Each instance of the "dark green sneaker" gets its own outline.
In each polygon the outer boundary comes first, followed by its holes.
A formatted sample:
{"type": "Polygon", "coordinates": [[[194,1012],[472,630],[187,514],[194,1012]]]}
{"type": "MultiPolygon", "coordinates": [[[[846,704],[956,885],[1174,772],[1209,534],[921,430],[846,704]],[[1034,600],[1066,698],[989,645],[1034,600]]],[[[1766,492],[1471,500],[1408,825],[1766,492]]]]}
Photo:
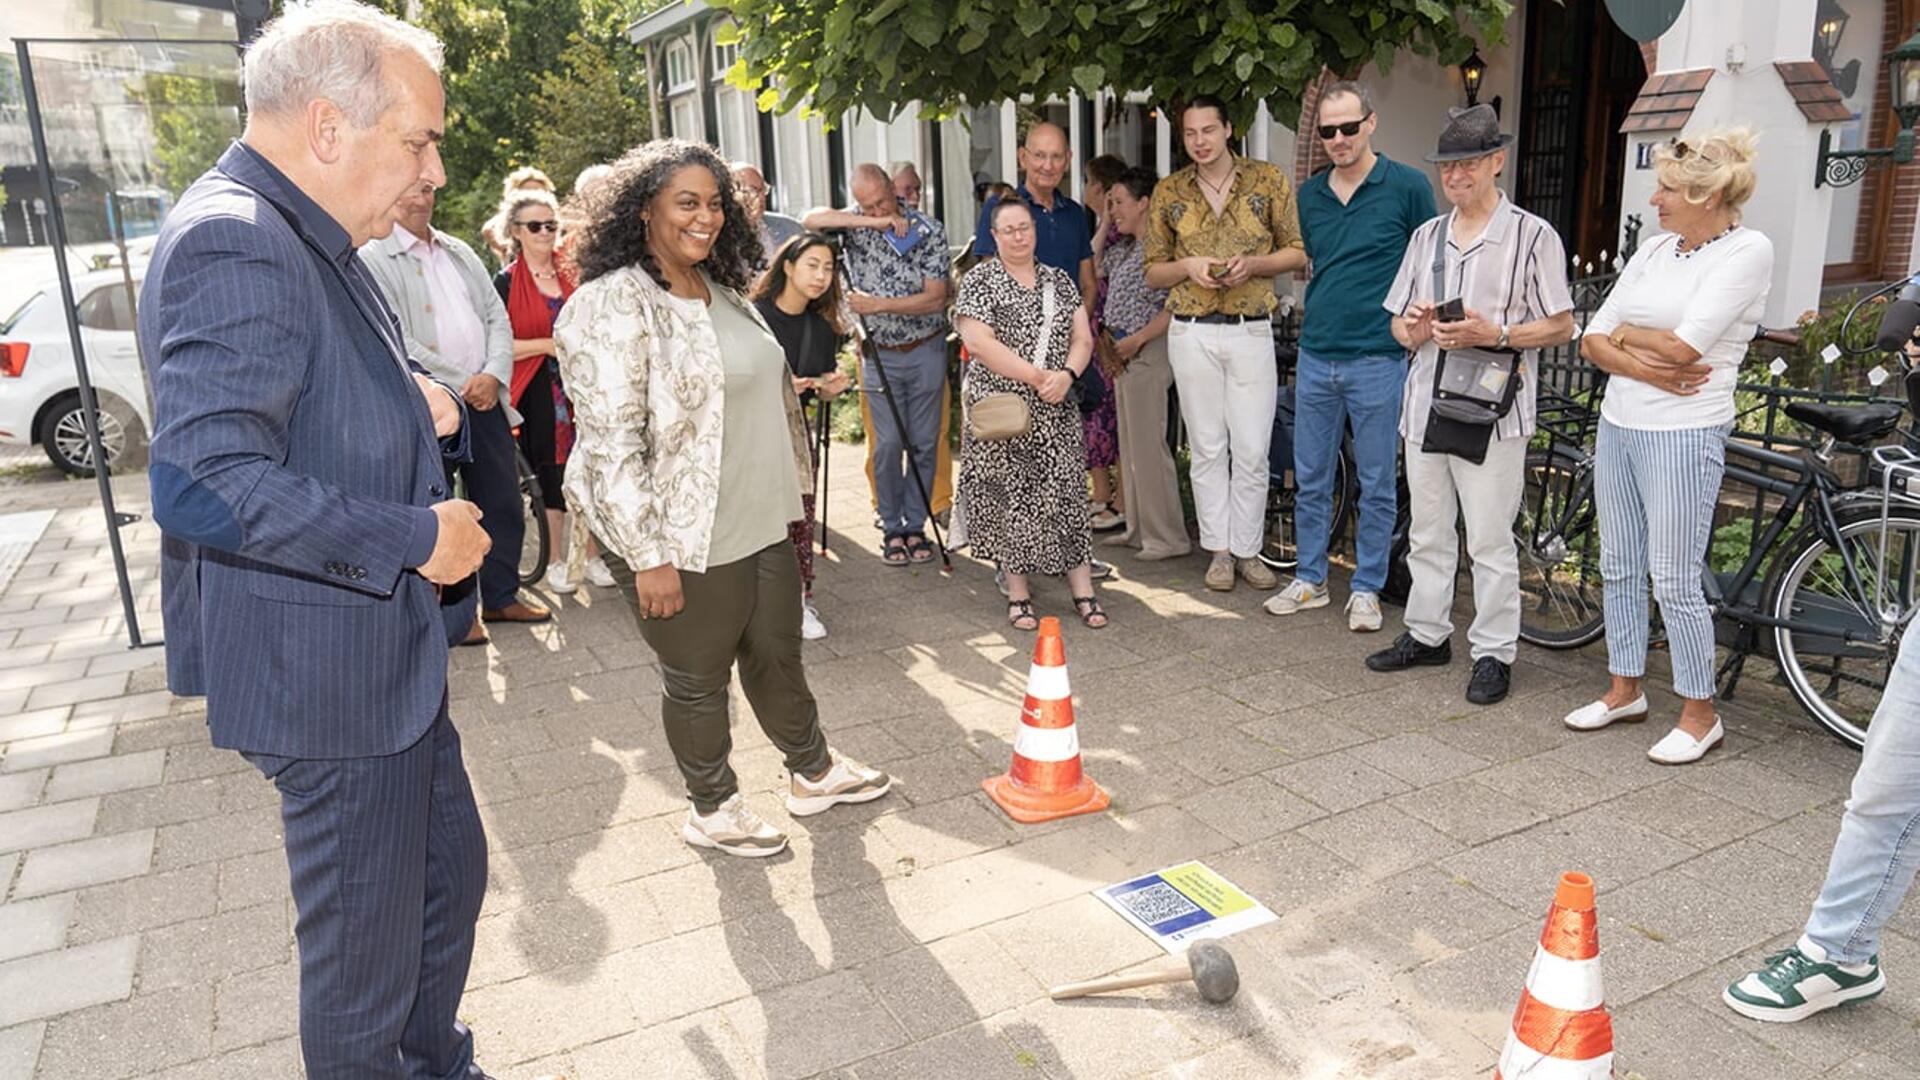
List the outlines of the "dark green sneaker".
{"type": "Polygon", "coordinates": [[[1865,965],[1837,965],[1815,957],[1803,949],[1819,952],[1803,942],[1767,958],[1764,967],[1727,986],[1722,1000],[1740,1015],[1767,1022],[1795,1022],[1837,1006],[1878,996],[1886,986],[1876,955],[1865,965]]]}

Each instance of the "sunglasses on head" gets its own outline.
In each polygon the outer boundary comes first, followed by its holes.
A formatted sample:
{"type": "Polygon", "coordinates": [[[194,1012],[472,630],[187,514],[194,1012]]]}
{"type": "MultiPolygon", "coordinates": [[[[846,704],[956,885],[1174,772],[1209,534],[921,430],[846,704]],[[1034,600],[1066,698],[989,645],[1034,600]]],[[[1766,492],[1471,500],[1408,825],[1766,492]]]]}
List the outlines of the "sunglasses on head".
{"type": "Polygon", "coordinates": [[[552,232],[557,232],[560,226],[557,221],[550,220],[546,221],[519,222],[517,224],[531,233],[552,232]]]}
{"type": "Polygon", "coordinates": [[[1329,140],[1335,137],[1336,133],[1350,137],[1356,136],[1367,119],[1373,115],[1369,112],[1359,120],[1336,124],[1324,124],[1318,126],[1318,136],[1324,140],[1329,140]]]}

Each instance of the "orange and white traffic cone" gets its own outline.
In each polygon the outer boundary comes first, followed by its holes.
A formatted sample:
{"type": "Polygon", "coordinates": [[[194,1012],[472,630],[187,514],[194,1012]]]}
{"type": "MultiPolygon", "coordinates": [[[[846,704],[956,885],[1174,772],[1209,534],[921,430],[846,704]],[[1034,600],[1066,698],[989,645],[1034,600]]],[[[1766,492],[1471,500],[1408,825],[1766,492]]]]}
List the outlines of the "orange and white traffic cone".
{"type": "Polygon", "coordinates": [[[1495,1080],[1607,1080],[1612,1074],[1613,1038],[1611,1019],[1605,1006],[1599,954],[1593,879],[1584,873],[1562,874],[1495,1075],[1495,1080]]]}
{"type": "Polygon", "coordinates": [[[1010,768],[1006,774],[983,780],[983,789],[1015,822],[1035,823],[1105,810],[1110,802],[1108,794],[1083,773],[1059,620],[1053,616],[1041,620],[1010,768]]]}

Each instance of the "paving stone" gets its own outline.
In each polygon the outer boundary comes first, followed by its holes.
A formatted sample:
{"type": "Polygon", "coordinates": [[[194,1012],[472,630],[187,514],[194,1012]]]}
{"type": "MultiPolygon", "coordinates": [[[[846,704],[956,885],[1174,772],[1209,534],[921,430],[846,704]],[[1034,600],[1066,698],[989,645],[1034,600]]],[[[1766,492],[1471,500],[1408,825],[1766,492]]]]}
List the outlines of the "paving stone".
{"type": "Polygon", "coordinates": [[[1382,879],[1370,886],[1366,897],[1353,907],[1334,913],[1321,931],[1353,949],[1398,970],[1409,969],[1465,949],[1529,922],[1529,917],[1461,879],[1432,866],[1418,866],[1382,879]]]}
{"type": "Polygon", "coordinates": [[[1366,885],[1365,875],[1326,849],[1296,832],[1283,834],[1208,858],[1209,866],[1277,913],[1283,912],[1351,893],[1366,885]]]}
{"type": "Polygon", "coordinates": [[[0,773],[0,811],[11,811],[34,805],[40,799],[48,774],[46,768],[18,773],[0,773]]]}
{"type": "Polygon", "coordinates": [[[1466,845],[1474,845],[1533,826],[1547,819],[1545,812],[1468,779],[1460,779],[1441,783],[1389,799],[1388,804],[1466,845]]]}
{"type": "Polygon", "coordinates": [[[0,888],[6,888],[11,887],[15,871],[22,860],[22,856],[19,852],[4,855],[0,855],[0,888]]]}
{"type": "Polygon", "coordinates": [[[1118,1005],[1090,999],[1061,1004],[1044,999],[987,1020],[987,1026],[1013,1047],[1017,1063],[1032,1062],[1047,1075],[1103,1077],[1153,1069],[1198,1053],[1199,1047],[1150,1005],[1133,1002],[1118,1005]]]}
{"type": "Polygon", "coordinates": [[[18,772],[73,761],[102,757],[112,751],[113,732],[109,730],[89,730],[18,740],[7,745],[5,758],[0,761],[0,772],[18,772]]]}
{"type": "Polygon", "coordinates": [[[1199,736],[1182,739],[1164,748],[1166,756],[1209,785],[1221,784],[1276,768],[1288,762],[1286,755],[1253,737],[1231,727],[1223,727],[1199,736]]]}
{"type": "Polygon", "coordinates": [[[1767,828],[1775,819],[1755,812],[1676,780],[1653,785],[1625,795],[1607,804],[1608,809],[1635,823],[1704,851],[1767,828]]]}
{"type": "Polygon", "coordinates": [[[1349,749],[1320,756],[1272,770],[1267,776],[1293,792],[1310,800],[1330,812],[1337,813],[1410,790],[1406,783],[1365,763],[1349,749]]]}
{"type": "Polygon", "coordinates": [[[979,793],[898,810],[875,819],[872,828],[886,844],[896,860],[910,860],[882,870],[884,875],[896,871],[905,873],[1010,844],[1016,840],[1015,827],[979,793]]]}
{"type": "MultiPolygon", "coordinates": [[[[134,722],[122,725],[116,735],[115,745],[118,752],[132,752],[159,747],[198,745],[205,749],[208,735],[204,711],[204,701],[199,699],[179,699],[178,708],[199,707],[194,711],[177,713],[162,719],[134,722]]],[[[218,752],[230,757],[238,757],[227,752],[218,752]]]]}
{"type": "MultiPolygon", "coordinates": [[[[757,1049],[748,1046],[718,1008],[709,1010],[582,1047],[567,1055],[575,1068],[566,1074],[571,1080],[627,1080],[638,1077],[722,1077],[756,1080],[764,1076],[757,1049]]],[[[539,1075],[545,1068],[529,1065],[524,1074],[539,1075]]]]}
{"type": "Polygon", "coordinates": [[[677,994],[680,988],[669,982],[656,982],[656,974],[628,962],[637,950],[468,992],[462,999],[460,1015],[473,1031],[477,1050],[491,1061],[526,1061],[634,1032],[652,1023],[638,1023],[628,996],[636,989],[628,980],[636,980],[654,994],[677,994]]]}
{"type": "Polygon", "coordinates": [[[1034,1074],[1034,1065],[1023,1063],[1005,1039],[984,1024],[972,1024],[859,1062],[854,1071],[859,1080],[1029,1080],[1034,1074]]]}
{"type": "Polygon", "coordinates": [[[0,905],[0,962],[59,948],[65,941],[74,906],[71,893],[55,896],[0,905]]]}
{"type": "Polygon", "coordinates": [[[54,707],[115,697],[124,693],[129,678],[125,672],[92,676],[45,684],[35,687],[28,700],[29,707],[36,709],[54,707]]]}
{"type": "Polygon", "coordinates": [[[70,709],[64,706],[22,711],[13,711],[8,715],[0,716],[0,743],[12,742],[58,734],[65,730],[70,709]]]}
{"type": "Polygon", "coordinates": [[[1387,804],[1377,803],[1313,822],[1299,829],[1297,834],[1320,844],[1370,877],[1382,877],[1432,860],[1462,848],[1459,843],[1387,804]]]}
{"type": "Polygon", "coordinates": [[[0,852],[45,847],[87,837],[92,833],[99,809],[99,801],[95,799],[80,799],[67,802],[58,802],[0,814],[0,852]]]}
{"type": "Polygon", "coordinates": [[[856,972],[912,1038],[921,1039],[940,1032],[949,1031],[1035,999],[1046,990],[1015,957],[1004,950],[988,927],[897,952],[860,966],[856,972]]]}
{"type": "Polygon", "coordinates": [[[741,1034],[749,1046],[760,1046],[763,1066],[774,1080],[806,1077],[904,1045],[908,1037],[859,978],[849,972],[841,972],[730,1004],[722,1010],[730,1025],[741,1034]]]}
{"type": "Polygon", "coordinates": [[[216,780],[193,780],[103,795],[99,829],[105,833],[137,827],[158,827],[213,817],[221,813],[221,791],[216,780]]]}
{"type": "Polygon", "coordinates": [[[1664,993],[1641,1000],[1620,1011],[1615,1017],[1616,1067],[1652,1077],[1725,1076],[1791,1080],[1812,1075],[1812,1071],[1768,1049],[1761,1040],[1773,1037],[1769,1028],[1743,1021],[1750,1030],[1738,1030],[1719,1014],[1738,1019],[1724,1009],[1709,1010],[1679,995],[1664,993]]]}
{"type": "Polygon", "coordinates": [[[1608,805],[1555,819],[1532,828],[1527,834],[1563,860],[1569,869],[1579,869],[1595,877],[1597,890],[1604,892],[1693,857],[1698,851],[1688,844],[1633,823],[1608,805]]]}
{"type": "MultiPolygon", "coordinates": [[[[278,902],[290,899],[291,891],[288,864],[283,850],[270,850],[223,860],[217,865],[219,910],[233,910],[271,901],[278,902]]],[[[193,872],[206,872],[207,864],[189,869],[193,872]]]]}
{"type": "Polygon", "coordinates": [[[1818,807],[1832,798],[1833,791],[1797,780],[1782,772],[1743,758],[1731,758],[1716,762],[1708,759],[1686,769],[1679,782],[1750,810],[1780,820],[1818,807]]]}
{"type": "MultiPolygon", "coordinates": [[[[0,1028],[54,1016],[102,1003],[124,999],[131,993],[139,941],[131,936],[53,952],[44,952],[0,964],[0,1028]]],[[[45,1075],[60,1076],[59,1071],[48,1071],[45,1075]]]]}
{"type": "Polygon", "coordinates": [[[225,1051],[297,1035],[299,1018],[299,968],[297,962],[277,965],[223,979],[216,987],[213,1039],[215,1051],[225,1051]]]}
{"type": "Polygon", "coordinates": [[[43,1075],[97,1078],[115,1080],[204,1058],[212,1051],[213,987],[195,986],[164,991],[61,1016],[50,1022],[40,1058],[43,1075]]]}
{"type": "Polygon", "coordinates": [[[223,977],[287,963],[294,952],[293,932],[286,904],[270,903],[169,925],[147,932],[141,965],[141,994],[159,989],[211,982],[223,977]]]}
{"type": "Polygon", "coordinates": [[[1488,763],[1483,759],[1456,749],[1428,734],[1410,732],[1353,748],[1350,752],[1354,757],[1418,789],[1461,777],[1487,767],[1488,763]]]}
{"type": "Polygon", "coordinates": [[[1568,814],[1616,797],[1634,789],[1632,785],[1614,777],[1596,776],[1571,767],[1549,754],[1506,763],[1473,774],[1472,781],[1553,815],[1568,814]]]}
{"type": "Polygon", "coordinates": [[[1200,822],[1242,844],[1294,829],[1300,825],[1324,815],[1324,811],[1264,776],[1252,776],[1220,786],[1209,785],[1181,803],[1181,808],[1200,822]]]}
{"type": "Polygon", "coordinates": [[[215,913],[215,880],[217,868],[208,864],[165,873],[149,874],[80,890],[71,935],[74,942],[90,942],[207,916],[215,913]]]}
{"type": "Polygon", "coordinates": [[[118,880],[146,873],[152,861],[154,830],[146,829],[91,839],[48,848],[40,848],[27,853],[15,892],[15,898],[39,895],[118,880]]]}
{"type": "MultiPolygon", "coordinates": [[[[1543,916],[1561,874],[1574,867],[1562,854],[1547,847],[1530,831],[1507,835],[1436,861],[1442,869],[1522,911],[1537,903],[1543,916]]],[[[1599,879],[1596,884],[1602,888],[1614,883],[1599,879]]]]}
{"type": "Polygon", "coordinates": [[[477,929],[475,968],[468,985],[476,986],[505,981],[544,971],[588,963],[608,954],[625,951],[670,936],[671,930],[642,881],[630,882],[581,892],[485,918],[477,929]]]}
{"type": "Polygon", "coordinates": [[[199,724],[201,738],[197,743],[169,745],[165,779],[169,783],[200,779],[255,768],[236,752],[205,745],[205,726],[203,720],[199,724]]]}
{"type": "Polygon", "coordinates": [[[1007,849],[998,849],[935,866],[907,878],[887,880],[884,887],[901,923],[914,940],[925,943],[1030,910],[1034,907],[1084,892],[1093,886],[1126,879],[1132,869],[1103,848],[1069,832],[1055,832],[1007,849]],[[968,898],[966,905],[953,902],[960,895],[968,898]]]}
{"type": "Polygon", "coordinates": [[[44,1022],[34,1022],[0,1030],[0,1080],[32,1080],[46,1026],[44,1022]]]}
{"type": "MultiPolygon", "coordinates": [[[[68,725],[70,730],[115,727],[123,724],[158,719],[171,715],[177,700],[168,690],[160,689],[137,693],[131,684],[138,672],[128,671],[121,676],[128,682],[128,692],[119,696],[89,700],[75,704],[68,725]]],[[[90,661],[90,676],[93,668],[97,661],[90,661]]]]}
{"type": "Polygon", "coordinates": [[[265,1077],[295,1077],[302,1074],[303,1065],[298,1038],[283,1038],[261,1046],[242,1048],[152,1074],[149,1080],[258,1080],[265,1077]]]}
{"type": "Polygon", "coordinates": [[[246,812],[164,826],[159,829],[155,859],[156,868],[164,870],[277,848],[283,844],[281,816],[277,808],[268,807],[246,812]]]}
{"type": "Polygon", "coordinates": [[[165,762],[165,751],[157,750],[60,765],[55,767],[45,796],[50,801],[102,795],[113,792],[156,785],[160,782],[165,762]]]}

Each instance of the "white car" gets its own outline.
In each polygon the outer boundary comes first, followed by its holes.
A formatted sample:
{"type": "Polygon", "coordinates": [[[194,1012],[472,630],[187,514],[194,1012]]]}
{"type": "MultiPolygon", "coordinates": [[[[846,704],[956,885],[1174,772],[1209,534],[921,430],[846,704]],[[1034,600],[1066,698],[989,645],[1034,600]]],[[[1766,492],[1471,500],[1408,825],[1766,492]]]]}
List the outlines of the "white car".
{"type": "MultiPolygon", "coordinates": [[[[0,444],[41,445],[54,464],[70,474],[91,475],[93,464],[58,282],[49,282],[0,323],[0,444]]],[[[115,473],[144,467],[150,422],[147,393],[134,331],[134,305],[144,267],[136,265],[130,299],[125,272],[118,268],[77,275],[73,281],[88,370],[100,404],[101,437],[110,467],[115,473]]]]}

